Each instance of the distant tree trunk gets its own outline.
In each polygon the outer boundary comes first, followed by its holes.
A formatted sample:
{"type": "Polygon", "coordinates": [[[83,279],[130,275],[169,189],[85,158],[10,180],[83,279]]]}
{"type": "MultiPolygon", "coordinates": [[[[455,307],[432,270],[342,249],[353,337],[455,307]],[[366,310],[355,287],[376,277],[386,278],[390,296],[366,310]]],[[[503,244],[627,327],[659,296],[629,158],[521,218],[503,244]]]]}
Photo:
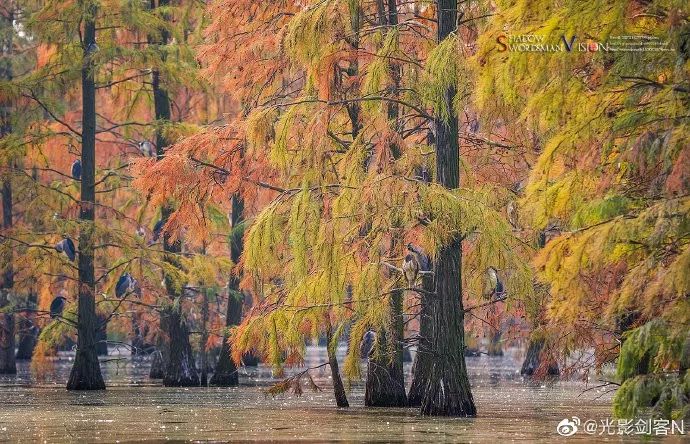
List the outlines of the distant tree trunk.
{"type": "MultiPolygon", "coordinates": [[[[417,351],[413,365],[412,372],[412,381],[408,396],[408,405],[411,407],[420,407],[430,375],[431,364],[433,357],[430,346],[432,335],[431,303],[428,294],[422,293],[420,297],[419,328],[419,336],[417,344],[417,351]]],[[[433,293],[434,289],[434,284],[433,277],[427,274],[422,277],[422,289],[429,293],[433,293]]]]}
{"type": "Polygon", "coordinates": [[[134,356],[150,354],[152,345],[146,342],[146,337],[149,330],[147,325],[140,317],[137,313],[133,313],[132,328],[133,338],[131,342],[131,354],[134,356]]]}
{"type": "Polygon", "coordinates": [[[203,388],[208,386],[208,355],[206,349],[206,345],[208,341],[208,318],[209,312],[208,289],[202,289],[201,326],[201,332],[199,346],[201,372],[200,377],[200,384],[203,388]]]}
{"type": "MultiPolygon", "coordinates": [[[[219,358],[209,385],[226,387],[239,385],[239,377],[237,367],[231,357],[232,349],[227,332],[224,336],[219,358]]],[[[244,200],[238,195],[234,195],[232,199],[230,220],[231,224],[230,251],[231,259],[234,265],[239,262],[243,249],[244,200]]],[[[240,276],[234,271],[228,280],[228,301],[225,324],[227,328],[237,325],[241,322],[244,296],[239,289],[240,276]]]]}
{"type": "MultiPolygon", "coordinates": [[[[165,276],[166,285],[173,307],[161,314],[161,327],[167,338],[168,361],[166,363],[166,373],[163,381],[165,386],[186,386],[199,385],[199,378],[196,367],[189,338],[189,333],[181,308],[181,302],[174,304],[176,298],[182,298],[182,294],[176,295],[170,278],[165,276]]],[[[152,85],[155,116],[158,123],[171,122],[171,111],[169,94],[158,69],[152,69],[152,85]]],[[[179,240],[172,242],[168,233],[163,233],[163,246],[166,253],[166,260],[172,264],[177,265],[176,255],[181,252],[181,244],[179,240]]],[[[164,155],[164,150],[169,144],[160,126],[156,129],[156,142],[157,158],[161,159],[164,155]]],[[[160,40],[149,42],[155,45],[163,46],[168,43],[169,35],[165,29],[160,29],[160,40]]],[[[167,203],[162,209],[162,220],[167,221],[172,211],[167,203]]],[[[158,7],[166,7],[170,4],[170,0],[159,0],[158,7]]],[[[155,1],[151,0],[151,9],[156,7],[155,1]]]]}
{"type": "Polygon", "coordinates": [[[489,356],[503,356],[502,343],[501,341],[502,337],[502,333],[499,329],[493,330],[490,335],[490,340],[487,351],[489,356]]]}
{"type": "MultiPolygon", "coordinates": [[[[433,326],[432,345],[433,359],[429,379],[422,403],[421,412],[428,415],[457,416],[476,416],[476,410],[471,392],[464,356],[464,316],[461,287],[462,243],[460,237],[456,237],[439,248],[434,265],[435,293],[433,298],[432,311],[433,326]]],[[[457,113],[453,106],[456,93],[456,86],[452,86],[444,92],[444,105],[448,108],[450,116],[447,122],[437,116],[434,120],[436,136],[436,165],[437,171],[436,182],[448,189],[455,189],[459,187],[459,134],[457,113]]],[[[457,29],[457,0],[438,0],[436,5],[437,11],[438,43],[442,41],[457,29]]]]}
{"type": "MultiPolygon", "coordinates": [[[[0,374],[16,374],[15,341],[15,321],[14,314],[10,313],[4,313],[0,315],[0,374]]],[[[9,305],[9,289],[4,288],[0,290],[0,309],[9,305]]]]}
{"type": "MultiPolygon", "coordinates": [[[[163,379],[165,376],[169,354],[167,345],[165,340],[161,339],[158,343],[156,350],[152,353],[151,366],[149,374],[149,379],[163,379]]],[[[161,329],[163,329],[163,314],[161,313],[160,319],[161,325],[161,329]]]]}
{"type": "Polygon", "coordinates": [[[521,368],[521,375],[526,376],[533,376],[543,370],[544,374],[555,376],[559,375],[559,370],[558,363],[544,353],[544,348],[545,342],[544,338],[536,337],[533,335],[530,339],[525,359],[521,368]]]}
{"type": "Polygon", "coordinates": [[[29,294],[26,303],[27,312],[22,315],[18,323],[18,334],[19,338],[16,357],[17,360],[31,360],[37,340],[38,330],[34,324],[35,317],[32,311],[36,309],[37,305],[37,294],[32,290],[29,294]]]}
{"type": "Polygon", "coordinates": [[[67,390],[96,390],[105,389],[105,384],[102,376],[97,354],[95,337],[98,323],[95,307],[94,237],[95,193],[95,169],[96,165],[95,152],[96,119],[95,96],[94,67],[92,56],[96,41],[95,36],[96,5],[91,5],[84,15],[83,36],[82,99],[83,103],[82,118],[82,143],[81,162],[82,166],[81,185],[79,250],[78,255],[78,321],[77,330],[78,338],[76,355],[67,385],[67,390]]]}
{"type": "Polygon", "coordinates": [[[332,333],[330,327],[327,333],[327,340],[328,342],[327,351],[331,373],[336,404],[339,407],[349,407],[349,406],[343,382],[339,371],[339,367],[337,357],[337,344],[331,344],[332,340],[332,333]]]}

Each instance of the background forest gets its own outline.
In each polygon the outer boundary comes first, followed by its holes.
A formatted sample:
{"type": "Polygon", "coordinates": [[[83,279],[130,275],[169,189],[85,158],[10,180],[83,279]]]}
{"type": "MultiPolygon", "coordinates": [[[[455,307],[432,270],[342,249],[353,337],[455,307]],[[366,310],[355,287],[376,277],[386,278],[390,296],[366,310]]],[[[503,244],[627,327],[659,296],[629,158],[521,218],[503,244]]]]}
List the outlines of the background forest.
{"type": "Polygon", "coordinates": [[[36,378],[49,373],[57,350],[75,350],[68,390],[105,389],[98,356],[116,348],[151,357],[151,376],[172,387],[238,385],[238,367],[257,359],[271,367],[277,380],[270,394],[318,388],[304,364],[307,344],[325,343],[334,392],[338,407],[348,406],[348,386],[364,378],[366,406],[412,406],[429,415],[474,416],[482,407],[473,400],[464,356],[473,353],[499,354],[508,346],[525,347],[524,377],[601,378],[614,391],[613,410],[620,417],[688,418],[690,408],[690,5],[682,1],[559,2],[346,0],[247,1],[243,0],[4,0],[0,6],[0,170],[3,223],[0,238],[0,373],[16,373],[16,359],[29,359],[36,378]],[[664,42],[660,50],[608,51],[604,44],[620,36],[640,36],[664,42]],[[510,36],[538,36],[559,51],[523,51],[506,45],[510,36]],[[409,349],[416,350],[411,379],[406,381],[402,362],[409,349]],[[339,363],[336,348],[346,342],[347,356],[339,363]]]}

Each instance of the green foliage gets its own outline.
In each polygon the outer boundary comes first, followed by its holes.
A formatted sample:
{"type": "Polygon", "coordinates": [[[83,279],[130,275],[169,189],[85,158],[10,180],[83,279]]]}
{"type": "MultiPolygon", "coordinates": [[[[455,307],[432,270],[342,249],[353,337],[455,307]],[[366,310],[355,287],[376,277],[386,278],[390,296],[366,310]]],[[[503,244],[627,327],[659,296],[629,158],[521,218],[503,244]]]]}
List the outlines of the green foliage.
{"type": "Polygon", "coordinates": [[[626,334],[622,345],[617,367],[617,374],[623,383],[614,398],[614,410],[617,416],[632,418],[644,413],[663,418],[688,418],[690,414],[690,375],[681,360],[690,339],[689,334],[671,329],[664,320],[655,319],[626,334]]]}

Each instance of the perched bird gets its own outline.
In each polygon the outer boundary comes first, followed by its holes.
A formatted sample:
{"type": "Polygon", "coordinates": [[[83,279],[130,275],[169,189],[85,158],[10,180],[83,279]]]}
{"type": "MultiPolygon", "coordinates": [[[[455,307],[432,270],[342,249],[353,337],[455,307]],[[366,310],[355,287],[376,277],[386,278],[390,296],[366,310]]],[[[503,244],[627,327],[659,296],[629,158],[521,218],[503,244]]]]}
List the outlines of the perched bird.
{"type": "Polygon", "coordinates": [[[70,261],[74,261],[76,257],[76,250],[73,241],[69,237],[65,237],[64,239],[59,242],[54,246],[55,250],[66,255],[70,261]]]}
{"type": "Polygon", "coordinates": [[[153,239],[151,239],[155,242],[159,239],[162,232],[163,227],[166,223],[161,219],[162,220],[158,220],[154,226],[153,231],[153,239]]]}
{"type": "Polygon", "coordinates": [[[431,181],[431,177],[429,172],[427,168],[423,167],[421,173],[421,180],[426,183],[432,182],[431,181]]]}
{"type": "Polygon", "coordinates": [[[473,133],[476,133],[479,129],[479,122],[477,118],[473,119],[469,122],[469,131],[473,133]]]}
{"type": "Polygon", "coordinates": [[[431,261],[422,248],[411,243],[408,243],[407,248],[410,253],[414,255],[420,267],[420,272],[422,273],[431,271],[431,261]]]}
{"type": "Polygon", "coordinates": [[[514,228],[518,228],[518,220],[517,205],[515,201],[510,201],[508,204],[506,209],[509,222],[514,228]]]}
{"type": "Polygon", "coordinates": [[[63,311],[66,304],[66,298],[61,296],[57,296],[52,300],[50,307],[50,317],[54,319],[55,318],[61,315],[63,311]]]}
{"type": "Polygon", "coordinates": [[[99,51],[100,49],[96,42],[93,42],[89,44],[86,49],[86,54],[91,55],[99,51]]]}
{"type": "Polygon", "coordinates": [[[136,231],[136,235],[139,237],[144,238],[145,236],[145,230],[143,227],[139,226],[136,231]]]}
{"type": "Polygon", "coordinates": [[[125,273],[121,275],[116,284],[115,291],[116,297],[120,298],[124,296],[128,292],[134,290],[136,285],[136,281],[129,273],[125,273]]]}
{"type": "Polygon", "coordinates": [[[140,152],[146,157],[154,157],[155,153],[154,147],[152,143],[146,140],[139,142],[138,145],[140,152]]]}
{"type": "Polygon", "coordinates": [[[369,330],[364,334],[360,344],[360,356],[363,358],[369,358],[374,348],[374,345],[376,341],[376,334],[373,330],[369,330]]]}
{"type": "Polygon", "coordinates": [[[502,297],[505,293],[505,289],[503,283],[498,275],[497,270],[493,267],[489,267],[486,272],[487,278],[485,289],[483,295],[487,299],[494,299],[502,297]]]}
{"type": "Polygon", "coordinates": [[[79,180],[81,179],[82,167],[81,161],[78,159],[73,162],[73,163],[71,167],[71,175],[75,180],[79,180]]]}
{"type": "Polygon", "coordinates": [[[420,265],[417,259],[413,253],[408,253],[405,258],[402,264],[402,270],[405,277],[407,281],[409,288],[414,288],[420,269],[420,265]]]}

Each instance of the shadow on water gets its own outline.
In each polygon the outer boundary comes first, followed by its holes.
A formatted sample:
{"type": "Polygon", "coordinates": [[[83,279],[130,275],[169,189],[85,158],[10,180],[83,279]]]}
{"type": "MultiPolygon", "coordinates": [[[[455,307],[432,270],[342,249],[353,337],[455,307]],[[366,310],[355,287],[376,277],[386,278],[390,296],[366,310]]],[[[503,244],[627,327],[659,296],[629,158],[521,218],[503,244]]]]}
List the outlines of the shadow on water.
{"type": "MultiPolygon", "coordinates": [[[[52,442],[73,441],[199,440],[206,441],[276,440],[284,441],[343,442],[503,442],[509,440],[528,442],[558,440],[554,427],[563,418],[572,416],[600,420],[610,417],[610,397],[597,389],[582,393],[587,385],[577,382],[527,383],[518,375],[519,360],[513,352],[501,357],[480,356],[467,359],[479,416],[473,419],[432,418],[420,416],[417,409],[363,408],[363,382],[353,382],[349,394],[351,409],[335,409],[327,368],[314,376],[323,390],[318,392],[305,391],[301,397],[289,394],[274,397],[266,396],[262,389],[272,383],[270,369],[262,366],[242,369],[241,386],[236,388],[166,388],[147,378],[149,362],[144,359],[110,359],[102,364],[109,387],[106,392],[68,392],[63,388],[71,363],[67,355],[55,363],[55,372],[44,381],[33,381],[27,363],[21,363],[17,377],[0,377],[0,440],[16,441],[37,440],[52,442]]],[[[326,351],[315,347],[309,350],[307,363],[321,363],[326,351]]],[[[576,435],[568,439],[592,440],[588,435],[576,435]]]]}

